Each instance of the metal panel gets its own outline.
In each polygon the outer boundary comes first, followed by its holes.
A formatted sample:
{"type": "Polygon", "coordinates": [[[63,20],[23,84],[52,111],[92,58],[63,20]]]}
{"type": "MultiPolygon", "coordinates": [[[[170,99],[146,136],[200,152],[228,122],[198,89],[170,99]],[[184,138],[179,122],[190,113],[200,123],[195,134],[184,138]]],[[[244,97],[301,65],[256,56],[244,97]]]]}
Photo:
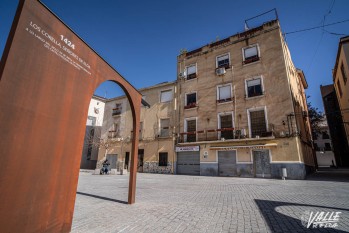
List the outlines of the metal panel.
{"type": "Polygon", "coordinates": [[[177,155],[177,174],[196,175],[200,175],[200,152],[178,152],[177,155]]]}
{"type": "Polygon", "coordinates": [[[270,161],[269,150],[259,150],[257,151],[253,151],[254,166],[255,174],[256,177],[271,177],[271,168],[270,161]]]}
{"type": "Polygon", "coordinates": [[[236,162],[236,151],[218,151],[218,168],[219,176],[235,176],[237,175],[236,162]]]}
{"type": "Polygon", "coordinates": [[[128,97],[133,115],[132,122],[133,126],[132,149],[131,154],[134,162],[131,167],[129,186],[128,204],[135,203],[137,153],[141,103],[141,94],[70,29],[42,4],[36,0],[21,0],[16,15],[0,64],[0,128],[2,132],[0,143],[2,164],[7,164],[0,169],[0,220],[1,232],[69,232],[71,228],[83,145],[89,104],[92,96],[97,87],[104,81],[111,80],[120,85],[128,97]],[[63,41],[62,37],[68,38],[75,47],[74,49],[63,41]]]}

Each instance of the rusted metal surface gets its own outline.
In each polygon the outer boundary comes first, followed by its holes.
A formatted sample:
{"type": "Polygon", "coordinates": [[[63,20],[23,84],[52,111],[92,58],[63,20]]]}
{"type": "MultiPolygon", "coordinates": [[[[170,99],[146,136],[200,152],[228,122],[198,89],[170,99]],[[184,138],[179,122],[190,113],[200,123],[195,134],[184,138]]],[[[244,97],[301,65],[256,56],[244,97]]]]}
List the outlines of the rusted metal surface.
{"type": "Polygon", "coordinates": [[[0,67],[0,127],[1,131],[0,140],[0,157],[3,165],[0,171],[0,232],[69,232],[71,228],[79,172],[80,162],[89,103],[96,88],[103,82],[107,80],[113,80],[123,88],[129,99],[133,115],[133,124],[134,130],[129,192],[128,204],[132,204],[135,200],[137,155],[139,127],[141,96],[136,89],[132,86],[64,24],[37,0],[21,0],[3,56],[0,67]]]}

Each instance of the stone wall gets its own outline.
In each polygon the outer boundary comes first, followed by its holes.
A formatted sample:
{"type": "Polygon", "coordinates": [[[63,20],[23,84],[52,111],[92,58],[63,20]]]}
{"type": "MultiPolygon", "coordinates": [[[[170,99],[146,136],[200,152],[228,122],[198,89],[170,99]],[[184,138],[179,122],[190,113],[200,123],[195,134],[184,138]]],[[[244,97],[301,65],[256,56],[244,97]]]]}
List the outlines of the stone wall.
{"type": "Polygon", "coordinates": [[[156,173],[167,174],[171,174],[172,172],[172,163],[170,162],[167,163],[167,166],[158,166],[158,162],[153,162],[146,161],[143,165],[143,172],[146,173],[156,173]]]}
{"type": "Polygon", "coordinates": [[[272,178],[277,178],[281,179],[282,175],[282,168],[286,168],[287,170],[287,178],[285,179],[305,179],[306,177],[307,172],[306,167],[303,163],[272,163],[271,166],[271,174],[272,178]]]}

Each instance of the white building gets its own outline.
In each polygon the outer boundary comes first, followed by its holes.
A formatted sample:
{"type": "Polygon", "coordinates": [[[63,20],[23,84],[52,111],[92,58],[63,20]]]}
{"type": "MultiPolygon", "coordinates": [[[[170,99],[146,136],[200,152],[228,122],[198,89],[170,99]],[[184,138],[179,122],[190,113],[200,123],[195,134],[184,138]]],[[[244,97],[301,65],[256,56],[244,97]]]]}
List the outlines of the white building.
{"type": "Polygon", "coordinates": [[[93,96],[90,102],[87,119],[86,126],[86,130],[82,155],[80,167],[82,169],[95,169],[97,161],[98,155],[98,148],[89,142],[94,138],[100,138],[101,129],[103,122],[105,107],[105,103],[106,99],[98,96],[93,96]]]}
{"type": "Polygon", "coordinates": [[[314,133],[313,138],[314,136],[314,145],[316,152],[317,162],[319,167],[329,167],[333,165],[337,166],[336,165],[332,144],[330,136],[329,128],[327,123],[327,119],[325,118],[319,125],[320,129],[320,133],[314,133]]]}

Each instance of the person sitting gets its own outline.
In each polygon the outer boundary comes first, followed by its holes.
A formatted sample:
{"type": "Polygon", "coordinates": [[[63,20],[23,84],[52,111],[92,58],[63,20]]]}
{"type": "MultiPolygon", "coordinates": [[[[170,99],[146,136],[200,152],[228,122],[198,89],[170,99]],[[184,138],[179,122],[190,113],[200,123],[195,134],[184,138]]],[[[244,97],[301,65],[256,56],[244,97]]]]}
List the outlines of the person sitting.
{"type": "Polygon", "coordinates": [[[107,158],[103,163],[102,165],[103,167],[102,166],[100,174],[108,174],[109,170],[109,168],[108,168],[110,164],[107,158]]]}

